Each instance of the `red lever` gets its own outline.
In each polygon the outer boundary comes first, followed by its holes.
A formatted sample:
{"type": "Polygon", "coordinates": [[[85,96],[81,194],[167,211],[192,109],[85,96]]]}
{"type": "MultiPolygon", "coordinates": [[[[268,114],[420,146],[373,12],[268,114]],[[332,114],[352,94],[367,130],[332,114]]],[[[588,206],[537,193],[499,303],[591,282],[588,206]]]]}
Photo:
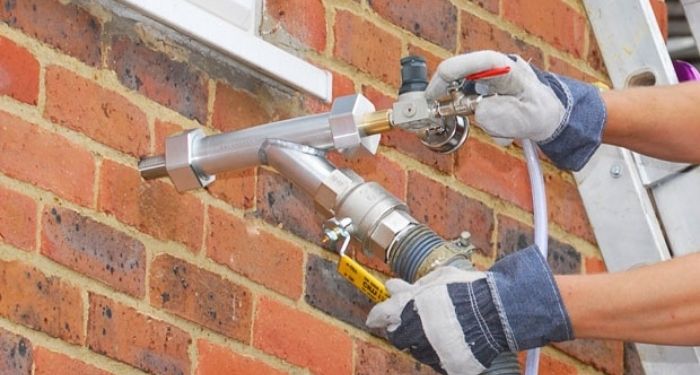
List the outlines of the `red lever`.
{"type": "Polygon", "coordinates": [[[481,79],[494,77],[506,74],[511,71],[511,66],[505,66],[503,67],[499,67],[486,70],[468,75],[465,79],[472,81],[481,79]]]}

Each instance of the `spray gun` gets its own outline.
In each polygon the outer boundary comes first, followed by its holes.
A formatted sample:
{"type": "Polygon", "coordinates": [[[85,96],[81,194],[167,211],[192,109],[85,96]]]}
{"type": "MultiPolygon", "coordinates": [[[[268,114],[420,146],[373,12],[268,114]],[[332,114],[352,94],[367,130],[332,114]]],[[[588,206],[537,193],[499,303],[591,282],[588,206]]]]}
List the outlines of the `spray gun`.
{"type": "MultiPolygon", "coordinates": [[[[213,182],[217,173],[260,165],[268,165],[290,180],[313,198],[317,211],[327,219],[323,228],[325,245],[339,253],[339,272],[373,301],[378,302],[389,297],[382,283],[345,253],[351,237],[359,241],[364,252],[384,259],[395,273],[405,280],[413,282],[437,267],[449,265],[465,269],[473,269],[470,257],[473,248],[467,235],[456,241],[447,241],[410,215],[407,206],[375,182],[366,181],[351,170],[335,168],[324,156],[328,150],[337,150],[343,153],[369,152],[374,155],[378,148],[381,134],[397,127],[414,133],[427,148],[440,153],[452,153],[462,146],[468,134],[469,124],[467,116],[473,112],[481,97],[473,89],[473,81],[509,72],[507,68],[497,68],[475,74],[453,84],[447,96],[433,102],[426,101],[424,91],[428,84],[426,64],[422,58],[411,56],[401,60],[402,84],[397,101],[390,110],[376,111],[372,103],[361,95],[344,96],[335,100],[329,112],[276,122],[238,131],[206,136],[201,129],[193,130],[165,139],[165,154],[143,158],[138,165],[141,175],[146,179],[169,176],[178,191],[201,188],[213,182]]],[[[487,374],[518,374],[520,369],[514,354],[504,353],[495,360],[487,374]]]]}

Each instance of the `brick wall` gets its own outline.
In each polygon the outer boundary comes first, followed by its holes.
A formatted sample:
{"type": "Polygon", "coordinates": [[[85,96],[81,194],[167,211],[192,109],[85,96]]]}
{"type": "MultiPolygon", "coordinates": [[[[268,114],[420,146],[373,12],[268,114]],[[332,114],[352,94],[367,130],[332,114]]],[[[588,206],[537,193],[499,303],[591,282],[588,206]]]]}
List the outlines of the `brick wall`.
{"type": "MultiPolygon", "coordinates": [[[[293,91],[107,0],[6,0],[0,5],[0,374],[202,374],[334,374],[433,373],[387,345],[380,332],[367,331],[363,319],[372,305],[335,273],[335,256],[319,247],[320,221],[306,196],[273,171],[263,167],[222,174],[208,190],[178,194],[167,180],[143,182],[135,169],[139,156],[163,151],[163,137],[187,128],[204,127],[213,132],[236,129],[327,109],[329,105],[293,91]]],[[[363,92],[381,109],[390,105],[398,86],[398,58],[412,52],[425,55],[432,70],[441,59],[460,52],[489,48],[522,54],[544,68],[588,80],[606,80],[605,71],[582,6],[577,0],[266,0],[261,31],[268,40],[334,73],[335,95],[363,92]]],[[[458,154],[442,157],[425,150],[414,137],[396,130],[384,137],[379,156],[351,161],[334,154],[333,161],[381,183],[409,204],[415,216],[449,238],[468,228],[480,250],[476,261],[485,268],[498,257],[532,242],[531,202],[525,164],[518,145],[502,149],[477,129],[458,154]]],[[[558,273],[594,273],[606,270],[571,175],[545,163],[552,236],[550,262],[558,273]]],[[[543,374],[632,374],[634,353],[618,342],[576,341],[543,349],[543,374]]],[[[359,260],[386,277],[388,271],[382,261],[356,254],[359,260]]]]}

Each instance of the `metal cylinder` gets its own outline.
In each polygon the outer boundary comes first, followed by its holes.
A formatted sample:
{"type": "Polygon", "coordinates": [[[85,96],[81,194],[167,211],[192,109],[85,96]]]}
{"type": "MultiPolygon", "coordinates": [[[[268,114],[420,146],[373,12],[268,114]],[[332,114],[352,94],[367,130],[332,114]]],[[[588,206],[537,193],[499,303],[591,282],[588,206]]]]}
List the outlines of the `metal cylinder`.
{"type": "Polygon", "coordinates": [[[328,120],[329,113],[319,114],[281,121],[233,132],[208,136],[198,141],[193,151],[193,163],[197,165],[198,169],[209,175],[214,175],[220,172],[241,169],[259,164],[258,152],[261,146],[269,138],[282,139],[324,150],[332,148],[333,140],[328,120]]]}
{"type": "Polygon", "coordinates": [[[364,116],[361,122],[358,126],[358,129],[363,136],[366,136],[383,133],[392,129],[391,117],[392,111],[390,110],[383,110],[369,113],[364,116]]]}
{"type": "Polygon", "coordinates": [[[407,210],[405,204],[386,191],[382,186],[375,182],[366,182],[356,186],[353,190],[346,193],[338,203],[336,208],[336,212],[339,217],[348,217],[352,219],[356,230],[358,239],[364,244],[367,239],[381,219],[391,212],[397,209],[407,210]]]}
{"type": "Polygon", "coordinates": [[[325,158],[323,152],[311,147],[296,144],[280,140],[274,139],[265,142],[260,150],[260,159],[266,164],[283,173],[285,177],[301,188],[309,195],[314,196],[324,180],[328,178],[335,169],[325,158]]]}
{"type": "Polygon", "coordinates": [[[163,177],[168,176],[168,172],[166,168],[166,161],[164,155],[155,155],[157,156],[152,156],[141,159],[138,165],[138,168],[143,178],[148,180],[163,177]]]}

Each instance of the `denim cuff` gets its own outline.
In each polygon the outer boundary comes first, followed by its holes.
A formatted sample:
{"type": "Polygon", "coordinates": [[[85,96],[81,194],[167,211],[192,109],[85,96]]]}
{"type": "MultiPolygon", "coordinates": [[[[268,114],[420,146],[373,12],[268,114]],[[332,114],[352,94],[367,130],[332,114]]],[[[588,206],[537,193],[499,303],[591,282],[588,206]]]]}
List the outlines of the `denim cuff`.
{"type": "Polygon", "coordinates": [[[592,85],[566,77],[542,71],[532,67],[541,82],[550,87],[564,106],[565,114],[559,126],[550,138],[538,143],[541,150],[560,168],[578,171],[585,165],[602,142],[602,134],[606,121],[607,113],[599,89],[592,85]]]}
{"type": "Polygon", "coordinates": [[[535,245],[500,259],[487,273],[487,281],[496,305],[510,350],[514,352],[543,346],[551,342],[572,340],[574,336],[569,316],[565,309],[559,292],[549,267],[535,245]]]}

